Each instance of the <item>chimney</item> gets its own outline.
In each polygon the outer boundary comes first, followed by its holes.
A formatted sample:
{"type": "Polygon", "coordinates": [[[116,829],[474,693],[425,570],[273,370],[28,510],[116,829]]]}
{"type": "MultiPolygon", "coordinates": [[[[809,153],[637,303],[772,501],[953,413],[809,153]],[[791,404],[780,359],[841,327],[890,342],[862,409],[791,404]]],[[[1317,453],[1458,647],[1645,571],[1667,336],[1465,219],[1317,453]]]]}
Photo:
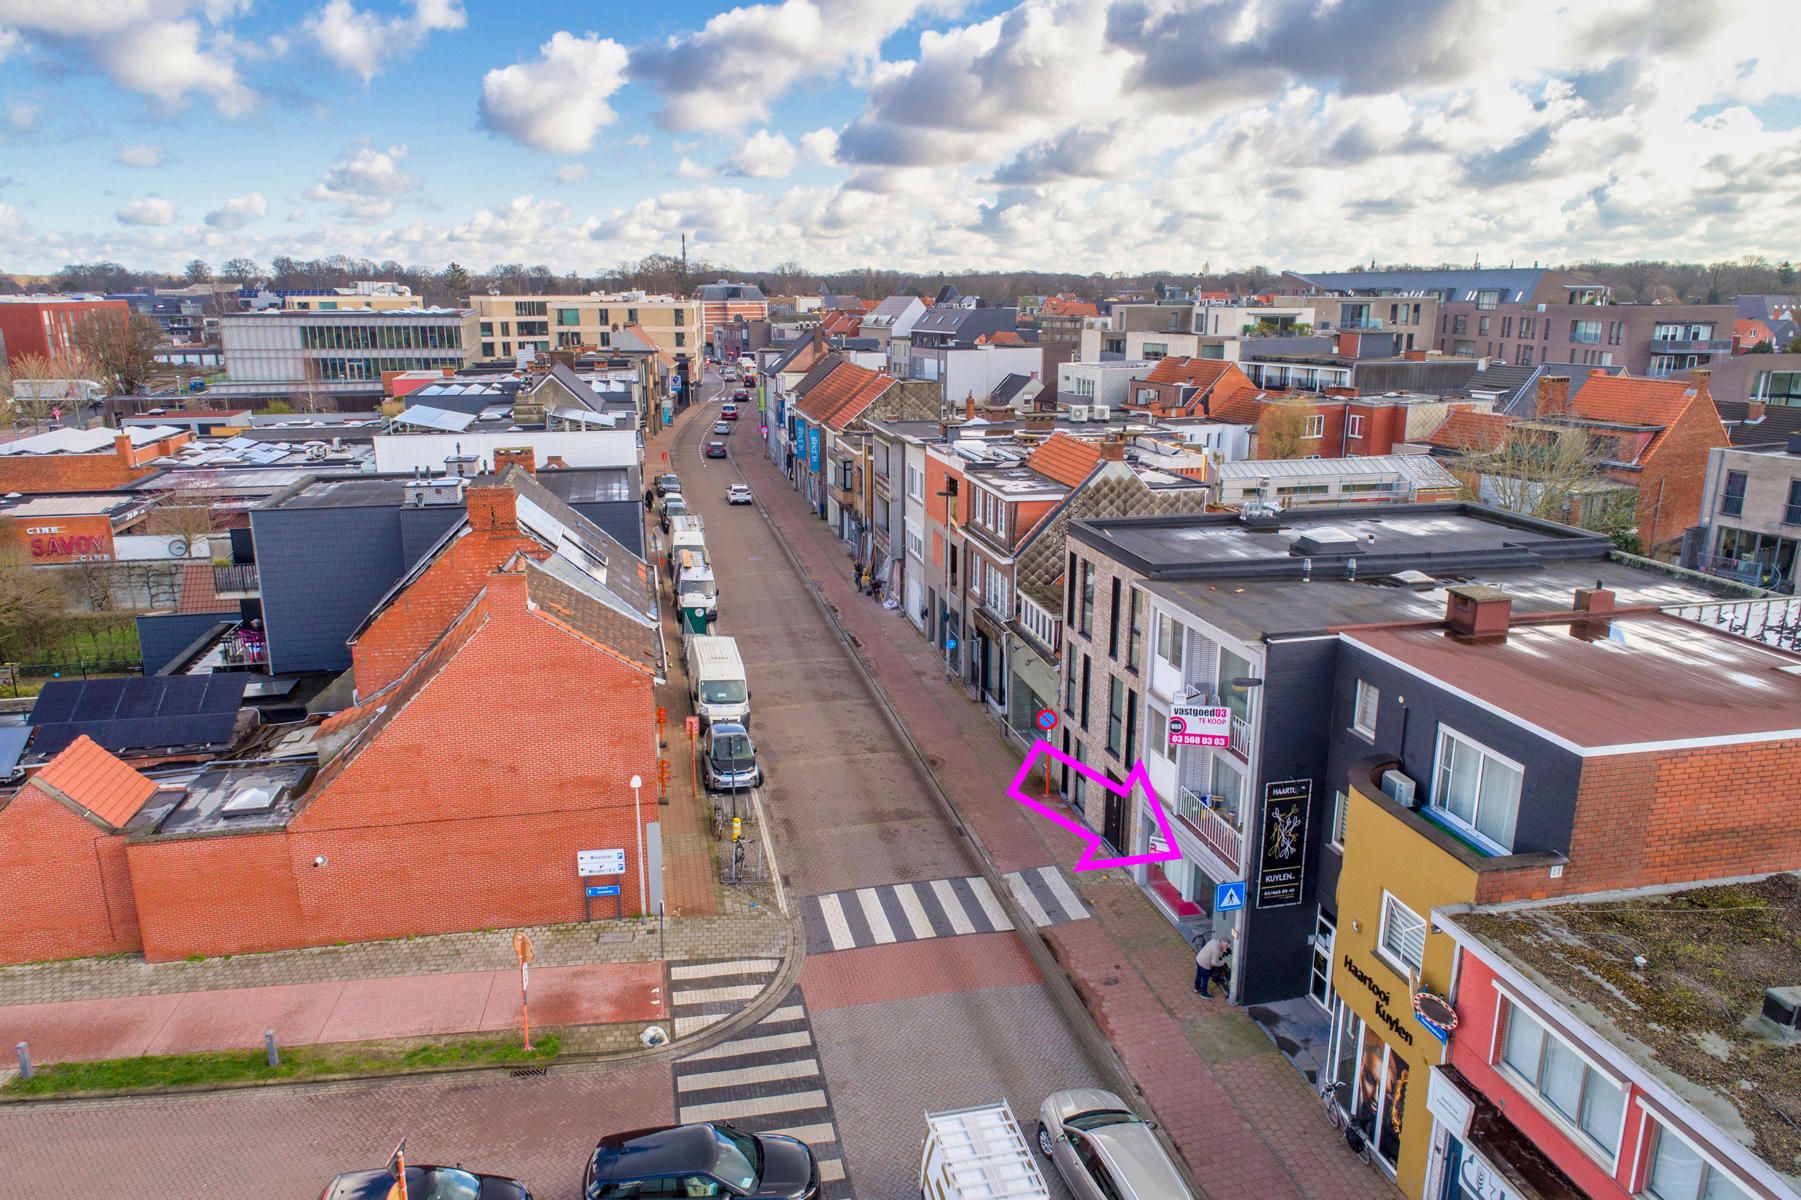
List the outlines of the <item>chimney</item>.
{"type": "Polygon", "coordinates": [[[976,412],[976,403],[972,392],[966,395],[965,408],[965,421],[974,421],[976,412]]]}
{"type": "Polygon", "coordinates": [[[1690,380],[1691,386],[1698,400],[1704,403],[1711,403],[1710,384],[1711,370],[1706,368],[1695,368],[1690,370],[1690,380]]]}
{"type": "Polygon", "coordinates": [[[486,481],[470,486],[466,494],[467,510],[471,528],[476,531],[500,534],[512,534],[517,532],[516,513],[516,493],[512,487],[501,483],[486,481]]]}
{"type": "Polygon", "coordinates": [[[1537,416],[1541,417],[1566,415],[1570,412],[1569,395],[1570,379],[1566,376],[1541,376],[1538,381],[1537,390],[1537,416]]]}
{"type": "Polygon", "coordinates": [[[1575,592],[1575,610],[1593,616],[1604,616],[1612,613],[1616,605],[1616,596],[1614,591],[1604,588],[1599,580],[1594,588],[1578,588],[1575,592]]]}
{"type": "Polygon", "coordinates": [[[123,430],[115,433],[114,442],[115,452],[128,466],[133,464],[133,446],[129,433],[123,430]]]}
{"type": "Polygon", "coordinates": [[[1406,361],[1413,362],[1425,362],[1427,357],[1425,349],[1412,349],[1404,351],[1403,356],[1406,361]]]}
{"type": "Polygon", "coordinates": [[[509,469],[516,466],[535,477],[536,466],[534,449],[528,447],[496,448],[493,453],[494,475],[504,477],[509,469]]]}
{"type": "Polygon", "coordinates": [[[1123,435],[1108,433],[1101,441],[1099,445],[1099,460],[1105,462],[1112,462],[1123,461],[1126,448],[1126,442],[1123,435]]]}
{"type": "Polygon", "coordinates": [[[1743,423],[1750,424],[1760,423],[1767,417],[1767,402],[1761,399],[1754,399],[1747,402],[1746,416],[1743,423]]]}
{"type": "Polygon", "coordinates": [[[1504,638],[1510,621],[1511,597],[1499,589],[1482,585],[1464,585],[1447,589],[1446,623],[1450,632],[1461,637],[1477,639],[1504,638]]]}

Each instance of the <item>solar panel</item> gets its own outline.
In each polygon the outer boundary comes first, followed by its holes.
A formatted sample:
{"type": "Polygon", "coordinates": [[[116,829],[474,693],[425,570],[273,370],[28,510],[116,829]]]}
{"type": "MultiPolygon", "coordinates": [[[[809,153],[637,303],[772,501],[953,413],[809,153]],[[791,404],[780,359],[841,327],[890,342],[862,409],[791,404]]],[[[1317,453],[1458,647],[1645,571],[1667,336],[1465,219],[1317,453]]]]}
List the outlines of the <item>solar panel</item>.
{"type": "Polygon", "coordinates": [[[242,673],[219,673],[214,675],[57,681],[46,685],[29,718],[37,731],[32,750],[52,756],[84,732],[105,748],[116,750],[175,745],[224,744],[230,741],[249,677],[242,673]]]}

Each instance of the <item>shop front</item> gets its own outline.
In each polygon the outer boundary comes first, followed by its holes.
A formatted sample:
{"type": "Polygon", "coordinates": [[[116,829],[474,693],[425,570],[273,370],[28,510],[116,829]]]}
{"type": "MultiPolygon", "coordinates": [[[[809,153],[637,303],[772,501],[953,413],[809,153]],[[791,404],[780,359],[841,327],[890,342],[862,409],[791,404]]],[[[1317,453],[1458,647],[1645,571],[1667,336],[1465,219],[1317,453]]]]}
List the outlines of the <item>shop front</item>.
{"type": "Polygon", "coordinates": [[[1027,747],[1048,733],[1038,723],[1038,713],[1053,710],[1057,687],[1056,666],[1047,661],[1035,647],[1009,630],[1005,638],[1007,649],[1005,660],[1010,675],[1007,688],[1007,730],[1020,744],[1027,747]]]}
{"type": "MultiPolygon", "coordinates": [[[[1336,1088],[1333,1098],[1350,1127],[1355,1129],[1369,1146],[1372,1159],[1395,1177],[1407,1195],[1420,1195],[1401,1182],[1404,1136],[1408,1131],[1408,1093],[1415,1074],[1428,1066],[1418,1044],[1421,1038],[1392,1014],[1392,994],[1362,973],[1348,953],[1338,967],[1344,990],[1336,993],[1328,1065],[1330,1081],[1336,1088]],[[1382,1015],[1374,1021],[1365,1018],[1349,989],[1357,987],[1359,976],[1371,994],[1367,998],[1382,1015]]],[[[1411,1157],[1424,1158],[1423,1151],[1411,1157]]]]}
{"type": "Polygon", "coordinates": [[[1586,1193],[1451,1065],[1434,1066],[1426,1078],[1425,1104],[1435,1128],[1425,1200],[1586,1200],[1586,1193]]]}

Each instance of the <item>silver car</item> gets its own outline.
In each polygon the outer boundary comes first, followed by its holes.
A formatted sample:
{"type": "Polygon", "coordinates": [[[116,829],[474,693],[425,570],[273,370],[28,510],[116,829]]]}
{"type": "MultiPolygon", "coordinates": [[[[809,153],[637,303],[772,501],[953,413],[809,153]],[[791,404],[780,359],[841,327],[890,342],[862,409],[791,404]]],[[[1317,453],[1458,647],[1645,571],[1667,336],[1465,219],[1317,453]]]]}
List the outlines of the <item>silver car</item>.
{"type": "Polygon", "coordinates": [[[1103,1089],[1072,1089],[1052,1094],[1042,1103],[1036,1141],[1040,1151],[1050,1158],[1078,1200],[1193,1200],[1192,1194],[1155,1134],[1155,1125],[1142,1119],[1120,1097],[1103,1089]]]}

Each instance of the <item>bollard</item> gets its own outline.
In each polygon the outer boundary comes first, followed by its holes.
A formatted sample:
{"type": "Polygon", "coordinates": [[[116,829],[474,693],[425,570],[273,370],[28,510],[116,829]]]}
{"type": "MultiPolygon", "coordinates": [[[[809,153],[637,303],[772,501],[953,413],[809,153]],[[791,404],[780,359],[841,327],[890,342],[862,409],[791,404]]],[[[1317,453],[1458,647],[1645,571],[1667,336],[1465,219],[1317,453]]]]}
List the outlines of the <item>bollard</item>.
{"type": "Polygon", "coordinates": [[[16,1050],[19,1067],[19,1074],[20,1078],[27,1081],[33,1078],[34,1072],[27,1042],[22,1041],[16,1044],[16,1050]]]}
{"type": "Polygon", "coordinates": [[[271,1068],[279,1066],[280,1061],[276,1035],[273,1029],[265,1030],[264,1041],[267,1065],[271,1068]]]}

